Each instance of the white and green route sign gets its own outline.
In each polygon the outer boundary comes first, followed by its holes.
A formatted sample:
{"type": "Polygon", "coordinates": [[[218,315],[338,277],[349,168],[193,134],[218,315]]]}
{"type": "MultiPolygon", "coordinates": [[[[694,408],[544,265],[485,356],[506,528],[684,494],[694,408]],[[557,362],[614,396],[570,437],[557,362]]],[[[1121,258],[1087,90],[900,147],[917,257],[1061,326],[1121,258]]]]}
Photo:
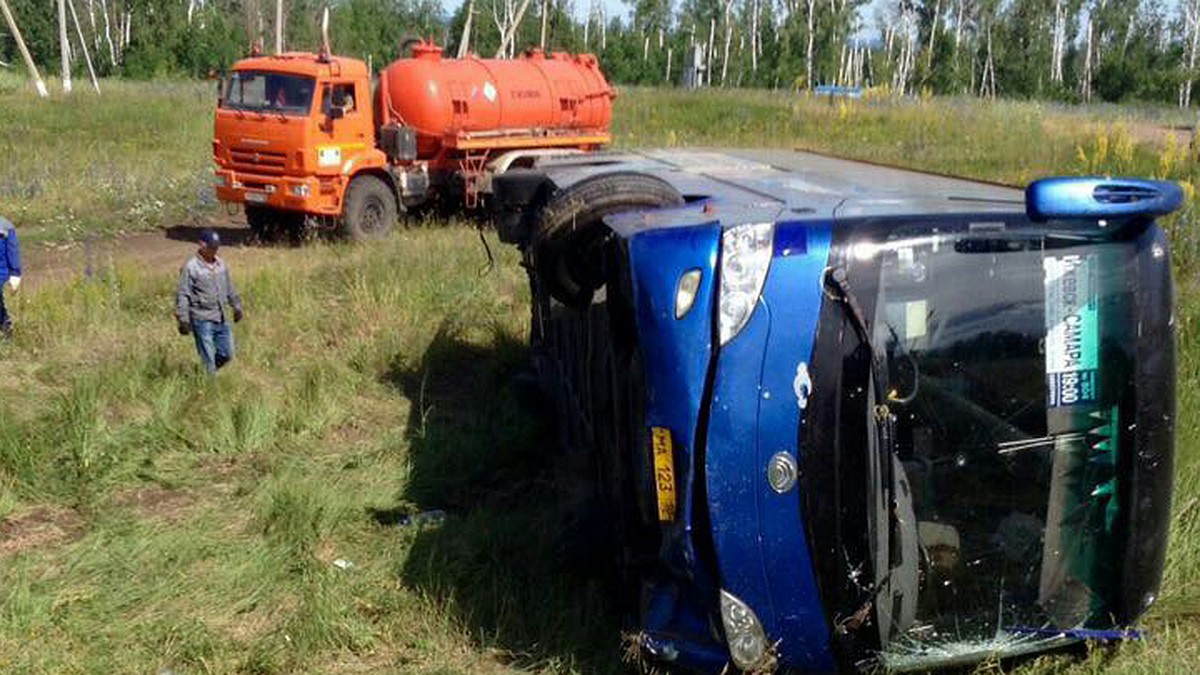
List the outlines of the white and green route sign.
{"type": "Polygon", "coordinates": [[[1098,381],[1099,331],[1094,256],[1077,255],[1049,256],[1044,259],[1046,325],[1045,358],[1048,389],[1048,407],[1058,407],[1094,403],[1098,397],[1098,381]]]}

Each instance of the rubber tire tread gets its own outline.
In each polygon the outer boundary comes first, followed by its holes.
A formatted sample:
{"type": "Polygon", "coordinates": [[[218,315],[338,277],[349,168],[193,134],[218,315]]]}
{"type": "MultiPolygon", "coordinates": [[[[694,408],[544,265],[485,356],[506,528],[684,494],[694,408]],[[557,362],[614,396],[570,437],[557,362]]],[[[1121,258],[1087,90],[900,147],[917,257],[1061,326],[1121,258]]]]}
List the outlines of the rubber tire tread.
{"type": "Polygon", "coordinates": [[[603,283],[603,274],[589,274],[589,269],[582,261],[582,255],[609,232],[602,221],[606,216],[626,211],[681,206],[684,202],[682,195],[669,183],[659,177],[637,172],[615,172],[587,178],[555,194],[543,208],[531,244],[535,269],[552,296],[567,306],[581,308],[590,304],[593,294],[603,283]]]}
{"type": "Polygon", "coordinates": [[[360,175],[352,181],[347,191],[343,208],[344,218],[343,228],[347,236],[353,241],[362,241],[385,236],[398,220],[398,210],[393,192],[383,180],[374,175],[360,175]],[[371,198],[378,198],[382,203],[384,211],[382,225],[375,231],[364,231],[361,226],[362,213],[371,198]]]}

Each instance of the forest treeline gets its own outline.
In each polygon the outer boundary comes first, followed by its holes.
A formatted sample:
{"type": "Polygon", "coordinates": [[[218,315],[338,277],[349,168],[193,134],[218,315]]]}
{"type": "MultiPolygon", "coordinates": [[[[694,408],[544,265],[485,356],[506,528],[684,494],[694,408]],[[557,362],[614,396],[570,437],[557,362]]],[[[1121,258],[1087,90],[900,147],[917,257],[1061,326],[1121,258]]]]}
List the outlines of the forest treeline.
{"type": "MultiPolygon", "coordinates": [[[[433,37],[452,55],[469,51],[485,56],[513,55],[530,48],[597,53],[610,79],[623,84],[681,84],[689,70],[690,80],[707,86],[805,89],[824,84],[878,87],[899,94],[947,94],[1077,101],[1148,101],[1189,106],[1200,66],[1200,0],[831,0],[630,0],[613,16],[602,0],[465,0],[451,12],[437,0],[284,0],[282,31],[285,49],[312,50],[320,44],[320,16],[326,5],[331,8],[331,40],[336,53],[370,60],[377,70],[395,57],[401,44],[415,36],[433,37]]],[[[81,73],[83,44],[102,75],[141,78],[160,76],[205,76],[228,67],[258,42],[269,52],[274,47],[276,4],[270,0],[63,0],[79,24],[68,32],[72,67],[81,73]]],[[[53,0],[6,0],[34,59],[45,72],[55,73],[60,61],[60,28],[53,0]]],[[[0,68],[21,69],[16,43],[6,25],[0,24],[0,68]]]]}

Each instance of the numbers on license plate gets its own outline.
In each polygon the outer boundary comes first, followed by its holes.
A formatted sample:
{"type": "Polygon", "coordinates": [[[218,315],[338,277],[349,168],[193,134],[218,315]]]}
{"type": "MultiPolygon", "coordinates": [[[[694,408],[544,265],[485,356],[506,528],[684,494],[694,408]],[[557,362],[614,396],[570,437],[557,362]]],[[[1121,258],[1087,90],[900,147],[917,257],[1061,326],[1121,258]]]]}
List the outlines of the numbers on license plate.
{"type": "Polygon", "coordinates": [[[246,192],[245,198],[247,202],[258,203],[264,203],[267,201],[268,197],[267,193],[253,192],[246,192]]]}
{"type": "Polygon", "coordinates": [[[658,427],[652,427],[652,444],[654,459],[654,469],[657,497],[658,514],[660,522],[669,522],[675,519],[677,508],[672,442],[669,429],[658,427]]]}

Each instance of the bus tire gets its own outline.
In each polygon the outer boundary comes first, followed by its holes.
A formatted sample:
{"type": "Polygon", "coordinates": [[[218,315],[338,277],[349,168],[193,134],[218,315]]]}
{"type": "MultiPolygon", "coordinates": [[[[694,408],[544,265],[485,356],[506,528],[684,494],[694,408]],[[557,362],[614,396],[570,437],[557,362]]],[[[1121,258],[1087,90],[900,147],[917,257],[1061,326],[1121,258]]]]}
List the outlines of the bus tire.
{"type": "Polygon", "coordinates": [[[606,277],[599,249],[607,240],[610,233],[603,220],[606,216],[626,211],[655,209],[683,205],[684,199],[674,187],[658,177],[636,172],[616,172],[587,178],[556,193],[543,208],[531,244],[535,271],[553,298],[566,305],[578,308],[585,307],[590,303],[595,292],[605,283],[606,277]]]}

